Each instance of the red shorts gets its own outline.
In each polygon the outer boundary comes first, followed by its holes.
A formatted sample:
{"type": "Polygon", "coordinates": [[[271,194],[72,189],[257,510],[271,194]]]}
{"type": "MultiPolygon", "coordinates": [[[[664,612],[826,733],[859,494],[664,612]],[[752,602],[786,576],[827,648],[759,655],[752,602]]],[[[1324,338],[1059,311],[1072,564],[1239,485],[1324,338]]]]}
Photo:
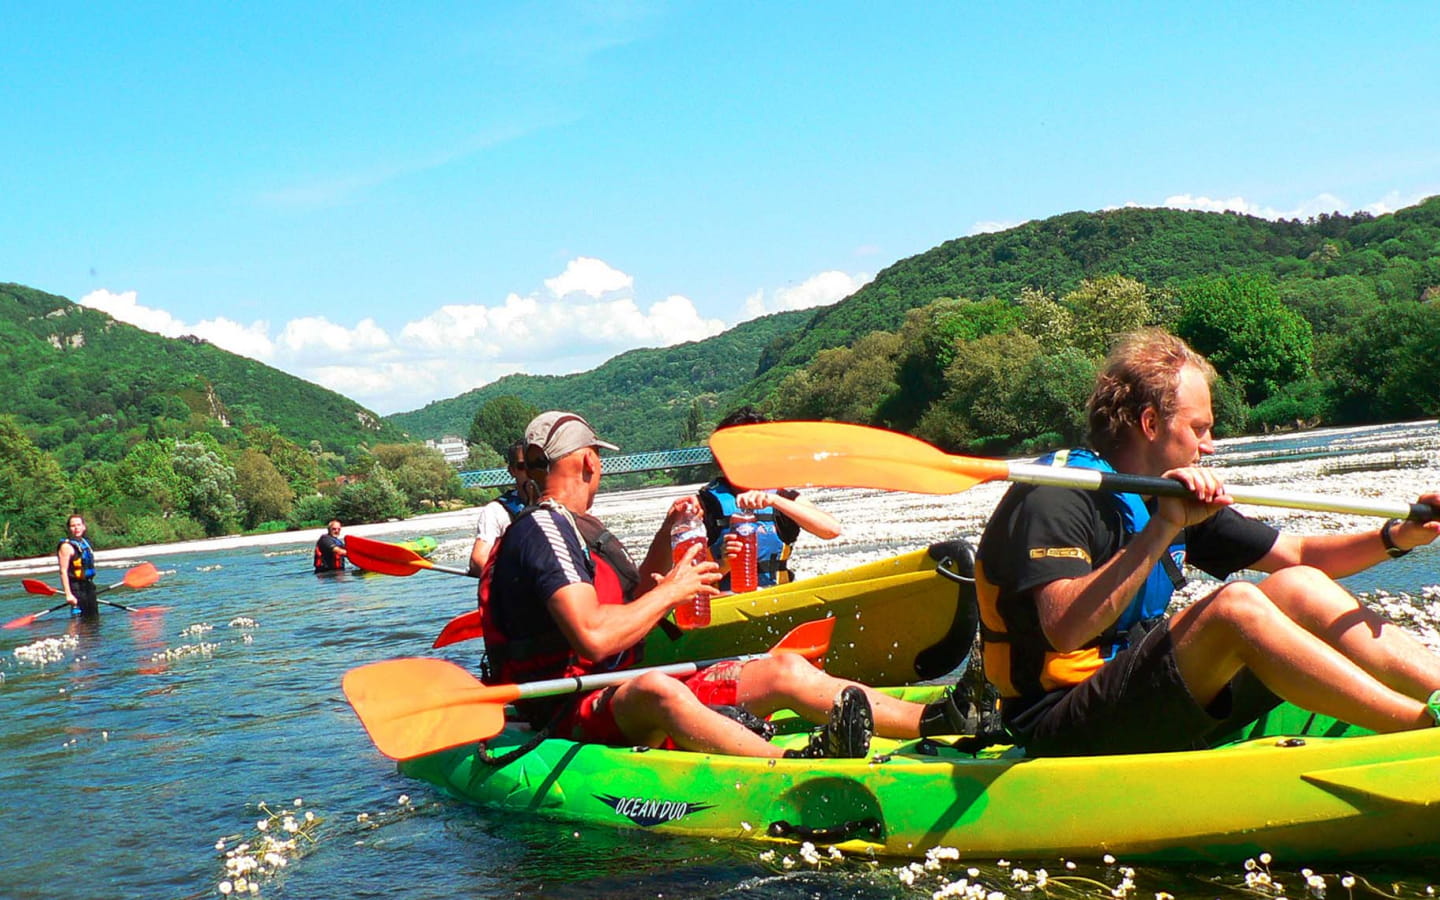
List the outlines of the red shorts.
{"type": "MultiPolygon", "coordinates": [[[[553,726],[552,732],[554,736],[573,740],[622,746],[633,744],[633,740],[624,735],[615,719],[611,701],[617,686],[610,686],[581,695],[553,726]]],[[[738,660],[718,663],[687,676],[682,679],[687,688],[703,703],[709,706],[734,705],[737,697],[739,676],[744,664],[738,660]]],[[[667,740],[664,747],[673,747],[673,743],[667,740]]]]}

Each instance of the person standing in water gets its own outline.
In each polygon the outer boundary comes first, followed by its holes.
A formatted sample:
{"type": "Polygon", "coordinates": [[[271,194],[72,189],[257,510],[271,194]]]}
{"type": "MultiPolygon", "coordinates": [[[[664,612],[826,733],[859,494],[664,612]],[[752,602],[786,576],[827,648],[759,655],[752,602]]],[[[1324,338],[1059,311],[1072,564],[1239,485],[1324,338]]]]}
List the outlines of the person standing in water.
{"type": "Polygon", "coordinates": [[[60,580],[66,602],[72,606],[71,614],[88,618],[98,617],[97,591],[94,581],[95,569],[94,550],[86,536],[87,527],[83,516],[74,513],[67,520],[68,536],[58,544],[57,551],[60,580]]]}
{"type": "Polygon", "coordinates": [[[314,568],[316,573],[343,570],[347,554],[339,520],[331,520],[327,526],[327,532],[318,539],[314,553],[314,568]]]}

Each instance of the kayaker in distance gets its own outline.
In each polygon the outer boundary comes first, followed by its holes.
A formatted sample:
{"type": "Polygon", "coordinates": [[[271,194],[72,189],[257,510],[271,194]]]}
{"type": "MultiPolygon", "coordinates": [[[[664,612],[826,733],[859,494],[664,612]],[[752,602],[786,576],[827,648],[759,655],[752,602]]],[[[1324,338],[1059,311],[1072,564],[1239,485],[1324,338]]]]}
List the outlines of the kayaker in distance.
{"type": "Polygon", "coordinates": [[[318,539],[314,552],[314,569],[316,573],[343,570],[347,554],[343,537],[341,535],[342,526],[338,519],[333,519],[327,525],[327,531],[318,539]]]}
{"type": "MultiPolygon", "coordinates": [[[[1113,350],[1087,404],[1091,450],[1071,451],[1053,463],[1176,479],[1192,491],[1196,499],[1138,497],[1051,486],[1014,485],[1002,499],[981,537],[977,570],[986,676],[1000,692],[1005,723],[1030,755],[1083,755],[1188,749],[1275,706],[1278,696],[1307,709],[1384,733],[1440,724],[1440,659],[1402,629],[1361,604],[1334,581],[1436,539],[1440,522],[1389,521],[1381,529],[1342,535],[1292,536],[1237,513],[1216,473],[1197,464],[1212,452],[1211,365],[1179,339],[1154,328],[1126,336],[1113,350]],[[1258,583],[1231,581],[1171,617],[1164,612],[1186,561],[1221,579],[1245,568],[1270,574],[1258,583]]],[[[1419,502],[1440,505],[1440,494],[1426,493],[1419,502]]]]}
{"type": "MultiPolygon", "coordinates": [[[[617,541],[588,513],[602,479],[598,447],[615,448],[598,440],[588,423],[576,414],[552,411],[537,416],[527,427],[526,468],[541,490],[540,503],[520,516],[502,536],[482,580],[482,618],[487,647],[487,681],[492,684],[528,681],[622,668],[634,662],[645,636],[672,608],[699,593],[715,594],[720,571],[714,562],[691,563],[699,545],[672,568],[668,533],[675,511],[695,498],[677,499],[638,571],[617,541]],[[595,540],[601,533],[608,538],[600,551],[595,540]]],[[[782,751],[738,719],[764,729],[758,718],[788,707],[813,722],[825,722],[802,755],[849,758],[866,755],[872,730],[895,737],[917,737],[923,717],[939,730],[945,711],[902,702],[825,674],[794,653],[741,663],[720,663],[682,680],[653,672],[616,686],[561,698],[516,701],[517,711],[535,727],[547,727],[551,736],[608,744],[663,746],[667,739],[680,748],[748,756],[781,757],[782,751]],[[724,715],[706,704],[735,709],[736,717],[724,715]]]]}
{"type": "MultiPolygon", "coordinates": [[[[699,491],[708,543],[715,559],[721,562],[722,579],[718,586],[721,591],[731,590],[728,560],[738,553],[738,541],[732,537],[730,518],[737,510],[753,511],[756,515],[758,588],[791,582],[794,577],[788,566],[791,550],[802,529],[824,540],[831,540],[840,535],[840,525],[834,518],[804,499],[794,490],[739,490],[722,474],[699,491]]],[[[734,410],[717,424],[716,430],[734,426],[769,422],[768,418],[747,404],[734,410]]]]}
{"type": "Polygon", "coordinates": [[[87,618],[97,618],[99,610],[96,587],[94,582],[95,564],[93,548],[87,537],[87,525],[82,515],[73,514],[67,518],[68,536],[58,544],[57,553],[60,580],[65,599],[72,607],[71,614],[87,618]]]}
{"type": "Polygon", "coordinates": [[[477,523],[475,539],[470,557],[469,570],[472,576],[479,577],[495,543],[522,510],[535,503],[538,498],[538,491],[534,482],[530,480],[525,467],[525,441],[521,439],[510,445],[506,452],[507,468],[514,481],[514,487],[482,507],[477,523]]]}

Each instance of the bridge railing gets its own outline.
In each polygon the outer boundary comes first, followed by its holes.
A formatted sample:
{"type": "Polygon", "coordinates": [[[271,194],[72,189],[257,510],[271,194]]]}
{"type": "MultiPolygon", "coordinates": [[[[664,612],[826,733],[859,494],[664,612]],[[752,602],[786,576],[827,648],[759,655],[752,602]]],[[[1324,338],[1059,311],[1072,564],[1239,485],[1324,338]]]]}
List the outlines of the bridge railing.
{"type": "MultiPolygon", "coordinates": [[[[715,461],[709,446],[699,446],[674,450],[651,451],[602,457],[602,474],[609,475],[709,464],[715,461]]],[[[460,477],[464,487],[493,487],[511,484],[513,479],[506,468],[461,472],[460,477]]]]}

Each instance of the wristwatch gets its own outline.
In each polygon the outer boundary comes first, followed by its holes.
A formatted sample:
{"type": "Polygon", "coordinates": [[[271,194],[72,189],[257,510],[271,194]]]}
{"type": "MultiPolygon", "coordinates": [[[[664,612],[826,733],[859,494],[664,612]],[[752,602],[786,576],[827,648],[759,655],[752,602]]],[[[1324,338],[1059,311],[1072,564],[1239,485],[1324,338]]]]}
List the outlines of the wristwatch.
{"type": "Polygon", "coordinates": [[[1393,559],[1402,557],[1410,553],[1412,548],[1401,548],[1396,545],[1391,535],[1391,528],[1401,523],[1400,519],[1392,518],[1383,525],[1380,531],[1382,542],[1389,557],[1393,559]]]}

